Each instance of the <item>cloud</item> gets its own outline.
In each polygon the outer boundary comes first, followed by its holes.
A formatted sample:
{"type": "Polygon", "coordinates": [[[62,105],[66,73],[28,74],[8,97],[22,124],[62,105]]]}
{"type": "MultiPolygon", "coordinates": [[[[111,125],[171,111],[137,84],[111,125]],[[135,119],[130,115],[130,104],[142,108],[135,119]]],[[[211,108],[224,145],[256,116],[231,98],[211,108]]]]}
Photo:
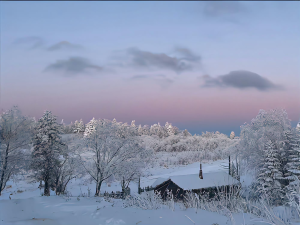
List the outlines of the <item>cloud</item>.
{"type": "Polygon", "coordinates": [[[37,48],[41,48],[44,44],[45,42],[43,38],[34,36],[28,36],[30,37],[21,38],[17,39],[12,43],[16,45],[21,45],[29,47],[30,50],[37,49],[37,48]]]}
{"type": "Polygon", "coordinates": [[[253,72],[240,70],[241,71],[233,71],[228,74],[219,76],[216,78],[211,77],[207,75],[200,77],[204,80],[204,84],[203,87],[217,87],[230,88],[228,87],[235,88],[243,89],[250,88],[255,88],[261,91],[266,91],[274,89],[283,89],[279,85],[275,85],[270,81],[263,77],[253,72]]]}
{"type": "Polygon", "coordinates": [[[189,49],[183,48],[179,48],[175,49],[175,54],[181,55],[181,57],[175,56],[170,56],[164,53],[151,53],[153,52],[139,50],[138,48],[129,48],[126,52],[130,59],[131,60],[129,64],[132,66],[137,67],[151,69],[149,68],[162,69],[166,69],[174,71],[178,73],[189,70],[193,69],[193,63],[200,61],[200,57],[193,54],[189,49]]]}
{"type": "Polygon", "coordinates": [[[103,68],[99,66],[91,64],[87,59],[80,57],[70,57],[69,59],[65,60],[59,60],[52,64],[51,64],[47,67],[46,67],[45,71],[63,71],[67,73],[75,74],[87,72],[90,69],[97,71],[99,71],[103,70],[103,68]]]}
{"type": "Polygon", "coordinates": [[[239,13],[243,13],[247,11],[247,9],[244,5],[243,3],[235,1],[210,1],[203,3],[205,4],[204,7],[203,11],[204,15],[205,15],[209,17],[218,17],[235,15],[239,13]]]}
{"type": "Polygon", "coordinates": [[[64,50],[75,50],[83,48],[81,47],[83,46],[73,44],[67,41],[62,41],[58,43],[51,46],[46,49],[49,51],[64,50]]]}
{"type": "Polygon", "coordinates": [[[175,53],[176,53],[182,56],[181,60],[186,60],[192,62],[199,62],[201,59],[201,57],[193,53],[190,49],[182,47],[176,47],[175,49],[175,53]]]}

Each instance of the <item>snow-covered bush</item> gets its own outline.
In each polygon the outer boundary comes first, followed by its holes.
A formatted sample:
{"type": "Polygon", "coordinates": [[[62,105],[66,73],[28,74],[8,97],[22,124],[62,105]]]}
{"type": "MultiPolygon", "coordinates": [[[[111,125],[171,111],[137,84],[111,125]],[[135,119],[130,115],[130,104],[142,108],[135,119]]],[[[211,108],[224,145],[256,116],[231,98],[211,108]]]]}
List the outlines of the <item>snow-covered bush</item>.
{"type": "Polygon", "coordinates": [[[163,205],[164,203],[160,195],[155,193],[153,192],[155,191],[151,191],[149,192],[145,192],[140,195],[138,194],[131,196],[127,196],[124,203],[124,207],[135,207],[140,208],[146,210],[150,210],[155,209],[153,210],[160,209],[163,205]]]}

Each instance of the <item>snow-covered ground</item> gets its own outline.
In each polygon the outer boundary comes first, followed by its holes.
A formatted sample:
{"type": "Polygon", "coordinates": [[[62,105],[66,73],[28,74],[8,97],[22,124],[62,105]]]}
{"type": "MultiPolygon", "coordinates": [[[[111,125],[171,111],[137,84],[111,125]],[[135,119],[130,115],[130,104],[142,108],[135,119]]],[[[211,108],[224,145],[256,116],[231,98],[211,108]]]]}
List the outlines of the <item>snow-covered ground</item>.
{"type": "MultiPolygon", "coordinates": [[[[123,208],[123,200],[111,200],[114,202],[107,202],[103,198],[89,197],[77,197],[88,194],[88,188],[92,197],[95,192],[95,183],[87,183],[85,179],[73,179],[68,185],[67,191],[73,196],[68,198],[63,196],[55,196],[55,193],[51,191],[50,197],[41,196],[41,191],[38,187],[39,183],[27,183],[23,181],[15,183],[11,181],[7,183],[7,187],[0,197],[0,225],[7,225],[11,224],[20,225],[38,224],[53,225],[65,225],[69,224],[76,225],[117,225],[128,224],[132,225],[136,224],[141,225],[165,225],[169,224],[176,225],[191,225],[195,224],[208,225],[216,224],[223,225],[231,224],[240,225],[263,224],[258,222],[254,222],[249,214],[238,214],[234,215],[234,223],[226,217],[217,213],[197,209],[183,209],[176,205],[174,212],[166,206],[160,209],[154,210],[143,210],[139,208],[131,207],[123,208]]],[[[158,177],[167,177],[176,175],[195,174],[199,173],[199,163],[195,163],[185,166],[158,167],[148,169],[149,176],[141,178],[141,187],[151,186],[158,177]]],[[[203,172],[227,171],[223,167],[228,164],[228,160],[222,160],[209,163],[203,164],[203,172]]],[[[113,182],[109,187],[105,182],[101,188],[101,192],[121,191],[121,185],[117,182],[113,182]]],[[[137,191],[137,184],[132,182],[130,186],[133,196],[137,191]]]]}
{"type": "MultiPolygon", "coordinates": [[[[168,224],[177,225],[191,225],[195,224],[208,225],[216,224],[223,225],[230,224],[227,217],[215,213],[202,210],[195,211],[195,209],[191,209],[183,210],[178,208],[173,211],[168,208],[164,208],[157,210],[144,210],[132,207],[123,209],[122,200],[114,200],[113,204],[103,200],[99,203],[99,198],[82,198],[78,201],[76,197],[72,197],[68,202],[63,197],[53,196],[49,197],[33,197],[25,199],[0,200],[1,214],[1,225],[32,225],[38,224],[49,225],[84,225],[119,225],[128,224],[132,225],[136,224],[143,225],[164,225],[168,224]]],[[[234,215],[236,224],[244,224],[242,215],[234,215]]],[[[250,221],[250,215],[244,215],[246,221],[250,221]]]]}

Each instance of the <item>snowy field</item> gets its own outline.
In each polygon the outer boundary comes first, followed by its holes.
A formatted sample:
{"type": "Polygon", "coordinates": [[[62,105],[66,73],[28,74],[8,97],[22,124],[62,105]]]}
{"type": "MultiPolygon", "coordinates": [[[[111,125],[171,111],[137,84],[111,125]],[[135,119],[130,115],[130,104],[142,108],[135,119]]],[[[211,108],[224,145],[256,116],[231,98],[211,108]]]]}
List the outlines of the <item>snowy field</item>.
{"type": "MultiPolygon", "coordinates": [[[[136,224],[143,225],[164,225],[168,224],[179,225],[191,225],[195,224],[208,225],[217,224],[222,225],[231,224],[227,217],[215,213],[202,210],[195,211],[195,209],[191,209],[183,210],[177,207],[173,212],[170,208],[165,208],[157,210],[145,210],[134,208],[123,208],[122,200],[114,200],[113,204],[103,200],[99,203],[99,198],[82,198],[78,201],[76,197],[73,197],[68,201],[61,197],[56,196],[42,197],[37,196],[24,199],[0,200],[1,215],[1,225],[11,224],[18,225],[42,224],[49,225],[63,225],[67,224],[82,225],[119,225],[128,224],[132,225],[136,224]]],[[[243,215],[239,214],[234,216],[236,224],[244,224],[243,215]]],[[[248,223],[251,219],[250,216],[245,214],[244,217],[248,225],[253,223],[248,223]]]]}
{"type": "MultiPolygon", "coordinates": [[[[174,210],[166,206],[156,210],[145,210],[134,207],[128,207],[124,208],[124,201],[116,199],[108,201],[101,197],[79,197],[77,196],[88,195],[88,189],[91,189],[90,196],[94,196],[95,188],[95,183],[86,183],[85,179],[74,179],[69,184],[67,189],[71,197],[61,196],[55,196],[55,193],[51,191],[51,197],[40,196],[42,192],[38,187],[38,183],[27,183],[23,181],[15,183],[9,182],[0,199],[0,225],[8,225],[12,224],[19,225],[39,224],[48,225],[65,225],[69,224],[76,225],[117,225],[128,224],[132,225],[136,224],[143,225],[165,225],[169,224],[176,225],[191,225],[195,224],[204,225],[208,225],[217,224],[222,225],[233,224],[235,225],[268,224],[248,214],[234,214],[232,219],[217,213],[197,209],[185,209],[179,205],[176,205],[174,210]]],[[[151,186],[158,177],[167,177],[176,175],[195,174],[199,173],[199,163],[195,163],[185,166],[158,167],[149,169],[149,176],[141,178],[141,187],[151,186]]],[[[227,160],[222,160],[209,163],[203,164],[203,172],[227,171],[223,168],[228,164],[227,160]]],[[[105,182],[101,188],[101,192],[122,191],[119,182],[113,182],[109,187],[105,182]]],[[[135,195],[137,192],[137,183],[130,183],[131,194],[135,195]]]]}

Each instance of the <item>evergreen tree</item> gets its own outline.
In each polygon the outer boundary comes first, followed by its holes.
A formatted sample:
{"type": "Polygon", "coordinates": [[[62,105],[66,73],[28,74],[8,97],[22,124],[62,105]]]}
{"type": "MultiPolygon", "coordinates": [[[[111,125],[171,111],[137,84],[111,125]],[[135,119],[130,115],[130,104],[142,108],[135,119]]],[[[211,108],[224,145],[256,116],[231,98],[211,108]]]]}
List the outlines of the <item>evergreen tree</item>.
{"type": "Polygon", "coordinates": [[[76,119],[74,126],[75,126],[74,131],[74,133],[81,133],[85,132],[85,127],[83,122],[81,118],[80,121],[77,121],[76,119]]]}
{"type": "Polygon", "coordinates": [[[257,190],[259,194],[259,196],[261,196],[265,194],[268,196],[262,196],[265,197],[269,197],[273,204],[277,204],[281,203],[283,198],[284,199],[282,186],[280,182],[282,179],[283,174],[279,171],[280,165],[280,163],[278,157],[279,153],[276,147],[272,141],[268,141],[265,145],[264,154],[264,158],[262,161],[262,166],[260,170],[259,170],[257,190]]]}
{"type": "Polygon", "coordinates": [[[293,131],[289,131],[285,133],[286,139],[285,143],[284,144],[287,150],[287,162],[285,166],[286,172],[287,170],[286,176],[285,178],[290,182],[296,180],[295,176],[297,176],[299,180],[300,178],[300,150],[299,135],[296,131],[292,132],[293,131]]]}
{"type": "Polygon", "coordinates": [[[230,139],[234,139],[235,138],[235,134],[233,130],[230,135],[230,139]]]}
{"type": "Polygon", "coordinates": [[[143,129],[141,125],[139,125],[138,128],[138,134],[139,136],[143,135],[143,129]]]}
{"type": "Polygon", "coordinates": [[[79,133],[78,130],[79,121],[77,119],[74,124],[74,128],[73,132],[75,133],[79,133]]]}
{"type": "Polygon", "coordinates": [[[95,127],[97,126],[97,119],[96,121],[94,117],[86,126],[84,133],[84,136],[88,136],[89,135],[95,131],[95,127]]]}
{"type": "Polygon", "coordinates": [[[60,162],[59,158],[61,153],[65,146],[62,141],[60,135],[58,135],[62,133],[60,125],[56,122],[56,118],[50,111],[46,111],[42,117],[39,120],[36,127],[35,134],[33,140],[33,144],[32,161],[31,166],[35,173],[36,179],[45,181],[44,196],[50,196],[50,190],[51,182],[53,182],[54,176],[54,171],[57,166],[59,166],[60,162]]]}

